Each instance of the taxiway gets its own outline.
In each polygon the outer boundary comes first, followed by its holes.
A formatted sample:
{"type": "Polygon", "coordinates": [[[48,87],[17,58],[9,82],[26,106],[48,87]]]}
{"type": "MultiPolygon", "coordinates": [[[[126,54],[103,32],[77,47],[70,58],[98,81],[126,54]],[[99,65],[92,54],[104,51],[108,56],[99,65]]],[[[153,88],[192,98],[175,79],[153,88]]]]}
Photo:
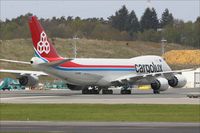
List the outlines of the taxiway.
{"type": "Polygon", "coordinates": [[[110,95],[101,95],[103,94],[95,95],[83,95],[82,96],[81,91],[59,90],[36,90],[28,91],[24,90],[20,91],[0,91],[0,102],[3,103],[48,103],[69,103],[71,104],[76,103],[103,104],[200,104],[200,99],[198,98],[191,98],[187,97],[188,94],[195,93],[199,93],[200,89],[198,88],[187,88],[181,89],[183,88],[179,88],[177,89],[170,89],[164,92],[161,92],[161,94],[152,94],[152,90],[133,90],[131,95],[123,95],[119,94],[120,89],[119,91],[118,89],[114,89],[114,94],[110,95]]]}
{"type": "Polygon", "coordinates": [[[155,122],[148,123],[146,122],[59,122],[39,121],[2,121],[1,124],[0,131],[3,132],[19,132],[23,133],[40,132],[46,132],[50,133],[55,132],[64,133],[62,132],[85,133],[111,133],[109,132],[118,133],[131,133],[135,132],[140,133],[169,133],[199,133],[200,130],[199,123],[175,123],[159,122],[161,123],[155,122]]]}

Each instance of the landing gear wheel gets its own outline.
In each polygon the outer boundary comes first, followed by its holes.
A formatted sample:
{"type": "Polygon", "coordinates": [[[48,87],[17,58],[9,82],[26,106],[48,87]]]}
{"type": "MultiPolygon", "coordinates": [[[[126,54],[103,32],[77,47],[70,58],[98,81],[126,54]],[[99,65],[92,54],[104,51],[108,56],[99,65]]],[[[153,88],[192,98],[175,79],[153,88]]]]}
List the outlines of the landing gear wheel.
{"type": "Polygon", "coordinates": [[[82,94],[99,94],[99,90],[97,89],[95,88],[97,87],[92,87],[92,89],[90,89],[86,88],[82,90],[82,94]]]}
{"type": "Polygon", "coordinates": [[[131,94],[131,90],[121,90],[121,94],[131,94]]]}
{"type": "Polygon", "coordinates": [[[102,92],[102,94],[113,94],[113,90],[111,90],[105,89],[107,90],[103,89],[102,92]]]}
{"type": "Polygon", "coordinates": [[[89,90],[90,93],[88,94],[99,94],[99,91],[94,89],[89,90]]]}
{"type": "Polygon", "coordinates": [[[160,94],[160,91],[158,90],[153,90],[153,93],[156,94],[160,94]]]}

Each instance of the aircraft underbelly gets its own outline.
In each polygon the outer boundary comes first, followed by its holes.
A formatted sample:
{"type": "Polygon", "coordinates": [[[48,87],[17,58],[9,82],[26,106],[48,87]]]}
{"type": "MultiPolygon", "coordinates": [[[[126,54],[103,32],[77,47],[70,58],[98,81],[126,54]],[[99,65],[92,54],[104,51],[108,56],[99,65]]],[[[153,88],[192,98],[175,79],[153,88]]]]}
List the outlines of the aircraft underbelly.
{"type": "Polygon", "coordinates": [[[73,82],[80,85],[89,85],[96,84],[102,77],[102,76],[94,74],[81,72],[66,72],[66,80],[73,82]]]}
{"type": "Polygon", "coordinates": [[[46,73],[49,73],[50,75],[54,75],[54,77],[56,77],[66,81],[69,83],[77,85],[96,85],[105,86],[110,84],[110,80],[111,81],[116,78],[123,74],[127,74],[127,72],[121,72],[103,71],[66,71],[51,69],[46,69],[46,73]]]}
{"type": "Polygon", "coordinates": [[[110,81],[112,81],[112,77],[114,79],[120,75],[122,73],[115,73],[103,71],[101,72],[87,72],[81,71],[83,72],[79,71],[81,72],[65,72],[65,78],[66,80],[74,83],[78,85],[93,85],[106,86],[110,84],[110,81]]]}

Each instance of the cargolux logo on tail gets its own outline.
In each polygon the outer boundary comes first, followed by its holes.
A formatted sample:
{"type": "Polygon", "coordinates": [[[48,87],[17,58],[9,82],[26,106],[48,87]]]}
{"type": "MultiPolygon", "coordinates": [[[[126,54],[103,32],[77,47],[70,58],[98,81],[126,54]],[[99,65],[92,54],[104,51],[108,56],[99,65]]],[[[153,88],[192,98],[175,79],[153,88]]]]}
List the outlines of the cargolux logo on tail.
{"type": "Polygon", "coordinates": [[[40,40],[37,44],[37,50],[41,55],[44,51],[47,55],[50,51],[50,45],[48,41],[47,42],[47,37],[45,32],[43,31],[40,35],[40,40]]]}

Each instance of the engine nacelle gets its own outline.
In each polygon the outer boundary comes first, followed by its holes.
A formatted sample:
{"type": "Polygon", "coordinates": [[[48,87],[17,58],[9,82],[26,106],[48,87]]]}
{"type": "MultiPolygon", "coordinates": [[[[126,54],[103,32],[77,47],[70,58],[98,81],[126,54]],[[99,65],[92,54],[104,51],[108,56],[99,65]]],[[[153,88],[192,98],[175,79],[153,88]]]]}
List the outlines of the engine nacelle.
{"type": "Polygon", "coordinates": [[[184,87],[186,85],[187,81],[185,77],[182,75],[178,74],[174,76],[172,76],[174,77],[169,80],[168,79],[168,83],[171,87],[178,88],[184,87]]]}
{"type": "Polygon", "coordinates": [[[69,84],[67,84],[68,88],[71,90],[81,90],[85,87],[82,86],[80,86],[69,84]]]}
{"type": "Polygon", "coordinates": [[[38,83],[39,80],[37,76],[31,75],[22,75],[17,79],[19,79],[19,83],[24,86],[28,86],[35,87],[38,83]]]}
{"type": "Polygon", "coordinates": [[[168,89],[169,87],[168,80],[162,77],[159,77],[155,79],[151,84],[151,88],[154,90],[164,91],[168,89]]]}

